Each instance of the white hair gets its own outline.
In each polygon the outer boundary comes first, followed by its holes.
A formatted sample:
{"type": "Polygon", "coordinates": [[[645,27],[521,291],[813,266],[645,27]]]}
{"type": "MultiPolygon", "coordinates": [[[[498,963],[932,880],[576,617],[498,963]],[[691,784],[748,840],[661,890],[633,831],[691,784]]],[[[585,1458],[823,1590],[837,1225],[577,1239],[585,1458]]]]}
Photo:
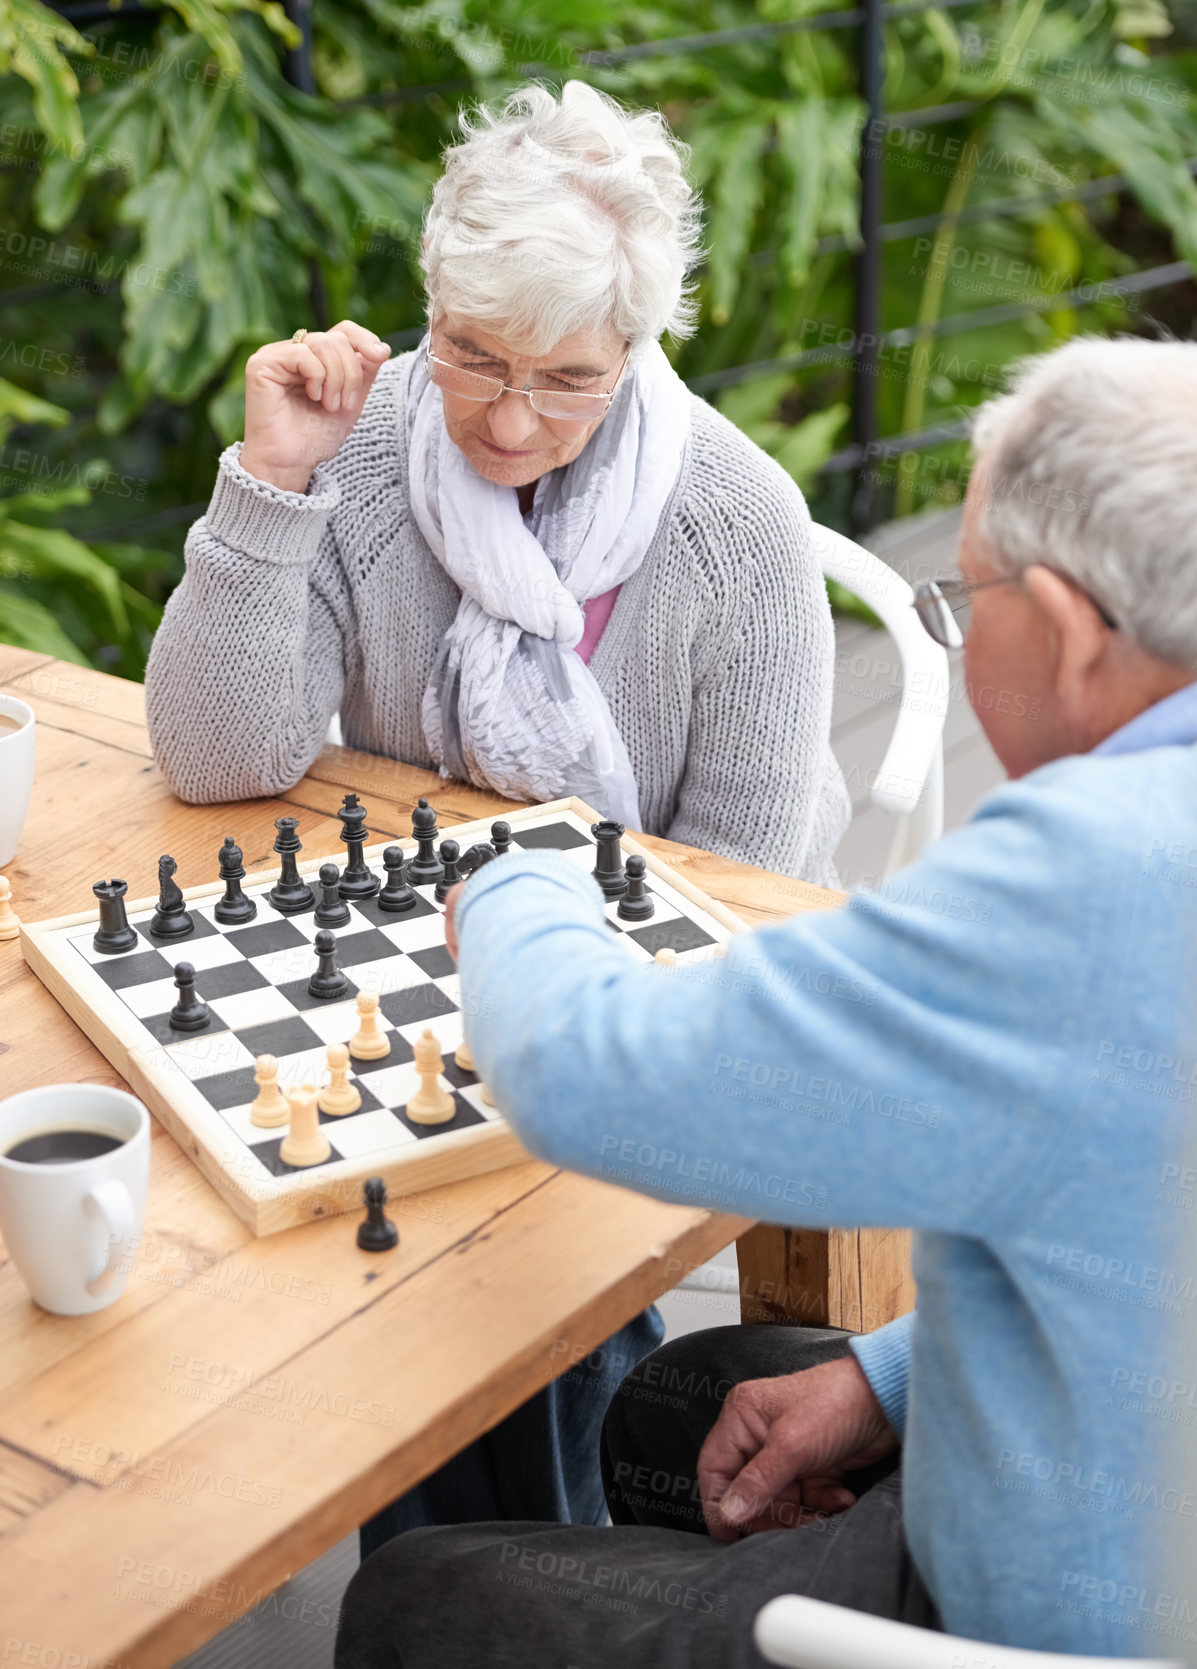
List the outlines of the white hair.
{"type": "Polygon", "coordinates": [[[636,348],[668,331],[677,338],[691,334],[695,309],[686,280],[699,255],[701,204],[685,174],[689,149],[675,139],[660,112],[626,112],[616,101],[584,83],[571,80],[557,97],[535,82],[511,93],[498,114],[484,106],[459,118],[464,140],[448,148],[425,222],[422,260],[431,316],[447,309],[501,330],[533,355],[546,354],[566,335],[608,325],[636,348]]]}
{"type": "Polygon", "coordinates": [[[999,573],[1014,574],[1040,563],[1068,576],[1100,603],[1117,625],[1153,656],[1181,664],[1197,663],[1197,342],[1080,337],[1050,353],[1023,361],[1014,373],[1012,390],[980,407],[971,435],[990,482],[979,512],[978,531],[999,573]]]}

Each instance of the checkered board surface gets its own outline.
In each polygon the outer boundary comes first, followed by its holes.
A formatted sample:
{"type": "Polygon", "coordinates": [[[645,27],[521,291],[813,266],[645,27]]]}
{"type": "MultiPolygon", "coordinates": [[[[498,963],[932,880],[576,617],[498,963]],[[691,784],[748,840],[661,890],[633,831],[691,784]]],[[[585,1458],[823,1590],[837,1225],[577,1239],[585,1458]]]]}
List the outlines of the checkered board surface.
{"type": "MultiPolygon", "coordinates": [[[[188,1084],[188,1121],[220,1119],[252,1162],[239,1172],[252,1189],[298,1171],[279,1157],[285,1129],[261,1129],[250,1122],[255,1058],[266,1053],[279,1059],[281,1086],[328,1082],[327,1045],[347,1041],[359,1024],[354,997],[360,989],[380,995],[380,1023],[392,1046],[379,1061],[350,1060],[350,1079],[363,1097],[360,1111],[341,1117],[319,1114],[332,1151],[322,1167],[302,1167],[305,1175],[363,1160],[379,1168],[413,1144],[434,1143],[472,1127],[505,1122],[483,1098],[478,1078],[457,1066],[453,1055],[463,1038],[459,980],[444,940],[443,910],[430,886],[418,887],[416,908],[397,916],[381,909],[376,898],[350,903],[350,924],[336,931],[338,960],[352,987],[346,998],[330,1002],[309,996],[306,983],[315,966],[313,912],[283,916],[268,902],[271,878],[244,886],[257,905],[257,917],[246,926],[224,926],[212,915],[221,887],[187,900],[195,931],[183,939],[163,940],[149,929],[153,909],[129,911],[141,943],[127,954],[104,956],[93,948],[94,921],[56,928],[46,937],[68,947],[66,977],[86,1005],[93,981],[115,996],[145,1033],[132,1045],[188,1084]],[[404,1106],[419,1087],[412,1045],[428,1027],[441,1043],[443,1073],[458,1109],[452,1120],[432,1127],[408,1121],[404,1106]],[[177,997],[172,966],[185,959],[196,968],[196,990],[212,1012],[209,1028],[190,1036],[170,1029],[169,1012],[177,997]]],[[[707,959],[716,943],[730,938],[729,928],[649,869],[656,914],[643,926],[622,922],[615,903],[606,906],[607,921],[634,959],[648,963],[663,946],[677,950],[680,963],[707,959]]],[[[586,871],[593,869],[596,848],[587,823],[571,809],[511,818],[513,849],[557,851],[586,871]]],[[[371,848],[372,866],[381,875],[380,848],[371,848]]],[[[489,825],[478,825],[475,838],[487,838],[489,825]]],[[[308,861],[302,867],[318,890],[308,861]]]]}

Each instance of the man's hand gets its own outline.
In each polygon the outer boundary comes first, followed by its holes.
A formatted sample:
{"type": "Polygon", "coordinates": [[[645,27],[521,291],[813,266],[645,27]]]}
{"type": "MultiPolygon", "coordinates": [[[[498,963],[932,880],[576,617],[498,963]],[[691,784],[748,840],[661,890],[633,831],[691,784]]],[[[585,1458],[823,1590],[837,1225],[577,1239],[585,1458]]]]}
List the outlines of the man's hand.
{"type": "Polygon", "coordinates": [[[807,1523],[818,1515],[842,1511],[856,1500],[842,1474],[878,1461],[898,1448],[898,1440],[855,1357],[850,1355],[791,1375],[746,1381],[734,1386],[700,1453],[697,1471],[707,1526],[714,1539],[734,1540],[741,1535],[807,1523]]]}
{"type": "Polygon", "coordinates": [[[465,883],[461,882],[452,887],[446,897],[444,918],[445,938],[446,946],[455,963],[458,961],[458,944],[455,919],[456,911],[465,883]]]}

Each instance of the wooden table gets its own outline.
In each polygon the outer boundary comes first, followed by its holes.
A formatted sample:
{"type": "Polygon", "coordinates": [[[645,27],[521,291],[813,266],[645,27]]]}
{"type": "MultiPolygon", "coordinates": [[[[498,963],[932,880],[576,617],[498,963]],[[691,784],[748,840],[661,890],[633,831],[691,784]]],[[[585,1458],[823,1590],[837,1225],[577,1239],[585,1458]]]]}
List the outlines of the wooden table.
{"type": "MultiPolygon", "coordinates": [[[[880,1232],[823,1234],[755,1228],[742,1219],[659,1202],[532,1161],[395,1203],[402,1246],[384,1259],[358,1252],[346,1217],[255,1240],[163,1130],[154,1124],[148,1215],[122,1300],[96,1315],[68,1320],[37,1311],[6,1255],[0,1266],[0,1642],[4,1664],[164,1666],[176,1661],[474,1438],[732,1239],[739,1239],[745,1317],[874,1326],[911,1305],[904,1236],[880,1232]]],[[[250,806],[185,807],[172,797],[150,757],[141,686],[0,645],[0,688],[31,703],[38,717],[36,793],[19,854],[8,870],[17,911],[30,922],[87,906],[97,876],[152,877],[158,854],[170,850],[184,874],[208,873],[226,833],[242,842],[247,868],[270,865],[273,817],[298,810],[306,853],[338,852],[340,829],[333,814],[346,788],[362,793],[375,839],[408,834],[414,800],[430,793],[444,826],[510,809],[494,795],[441,783],[429,772],[330,747],[291,792],[250,806]]],[[[121,1081],[30,972],[13,943],[0,946],[0,1097],[48,1081],[121,1081]]],[[[839,903],[839,896],[664,841],[648,844],[751,923],[839,903]]]]}

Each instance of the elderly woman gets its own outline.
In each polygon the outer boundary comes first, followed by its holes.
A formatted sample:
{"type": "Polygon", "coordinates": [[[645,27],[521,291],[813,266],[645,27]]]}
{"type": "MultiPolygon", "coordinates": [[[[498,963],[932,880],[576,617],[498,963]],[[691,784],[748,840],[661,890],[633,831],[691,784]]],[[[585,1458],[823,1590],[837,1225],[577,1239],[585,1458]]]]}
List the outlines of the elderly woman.
{"type": "MultiPolygon", "coordinates": [[[[535,801],[574,794],[628,825],[821,883],[832,879],[832,854],[847,819],[846,792],[829,748],[832,628],[802,495],[782,470],[678,380],[656,339],[689,329],[686,275],[696,256],[699,212],[676,143],[658,114],[630,114],[582,83],[569,83],[559,98],[534,85],[464,125],[434,193],[423,240],[430,330],[420,349],[388,363],[388,347],[355,322],[263,347],[247,363],[246,440],[223,454],[212,503],[189,537],[186,575],[170,601],[150,659],[147,697],[155,756],[178,795],[196,802],[269,795],[293,784],[311,765],[338,711],[346,744],[535,801]]],[[[493,1432],[390,1514],[380,1532],[431,1519],[510,1517],[596,1520],[604,1511],[594,1452],[606,1396],[661,1335],[651,1312],[493,1432]]]]}
{"type": "Polygon", "coordinates": [[[246,440],[224,452],[210,508],[189,535],[186,574],[170,601],[149,662],[148,714],[157,762],[180,797],[197,803],[269,795],[290,786],[311,766],[338,711],[347,745],[537,801],[574,794],[625,824],[818,883],[833,880],[832,855],[848,816],[843,781],[829,749],[832,630],[802,495],[782,470],[678,380],[656,339],[690,329],[685,278],[698,242],[698,209],[676,145],[658,114],[630,114],[579,82],[560,96],[531,85],[465,127],[435,190],[423,240],[430,329],[421,348],[387,363],[387,346],[352,322],[259,349],[246,366],[246,440]]]}

